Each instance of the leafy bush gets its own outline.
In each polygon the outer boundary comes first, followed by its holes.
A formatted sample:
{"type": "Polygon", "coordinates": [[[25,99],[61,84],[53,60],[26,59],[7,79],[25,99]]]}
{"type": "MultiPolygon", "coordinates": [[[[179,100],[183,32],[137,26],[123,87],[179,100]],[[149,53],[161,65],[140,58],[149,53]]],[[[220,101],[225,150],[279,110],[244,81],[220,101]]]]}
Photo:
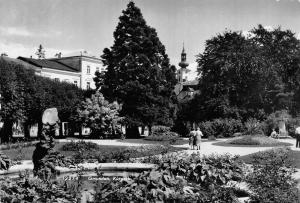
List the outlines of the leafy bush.
{"type": "Polygon", "coordinates": [[[55,181],[46,182],[39,179],[30,179],[26,178],[14,179],[4,178],[6,179],[0,179],[1,184],[0,185],[0,192],[1,202],[5,203],[18,202],[30,203],[33,202],[75,202],[78,200],[77,196],[79,191],[75,191],[66,184],[59,184],[55,181]]]}
{"type": "Polygon", "coordinates": [[[8,170],[9,168],[12,164],[11,160],[10,159],[7,155],[3,154],[0,150],[0,170],[8,170]]]}
{"type": "Polygon", "coordinates": [[[250,188],[252,192],[250,198],[251,202],[278,203],[288,203],[299,202],[299,196],[297,194],[296,181],[292,178],[292,174],[295,172],[291,165],[288,155],[288,149],[284,148],[280,148],[258,153],[253,156],[253,172],[247,176],[246,181],[250,188]]]}
{"type": "Polygon", "coordinates": [[[63,145],[61,149],[64,151],[79,151],[84,150],[82,151],[89,150],[98,150],[100,146],[95,143],[82,141],[82,140],[78,142],[74,142],[72,139],[72,141],[63,145]]]}
{"type": "Polygon", "coordinates": [[[169,158],[161,163],[161,168],[168,168],[173,174],[186,177],[188,181],[193,182],[199,184],[203,187],[219,186],[227,184],[230,180],[237,181],[241,181],[243,178],[243,162],[238,159],[238,155],[233,157],[229,155],[215,155],[205,156],[201,158],[198,154],[193,154],[190,156],[185,155],[177,156],[180,158],[169,158]]]}
{"type": "Polygon", "coordinates": [[[99,138],[100,137],[106,137],[110,136],[115,135],[115,127],[124,119],[121,117],[119,117],[120,106],[117,102],[109,103],[99,91],[95,91],[97,92],[90,97],[92,98],[86,98],[77,109],[77,113],[74,117],[75,121],[82,124],[87,127],[91,128],[91,136],[99,138]]]}
{"type": "Polygon", "coordinates": [[[243,173],[242,168],[242,163],[237,158],[228,156],[215,156],[205,157],[202,159],[196,154],[189,156],[185,154],[182,157],[177,155],[171,156],[167,155],[161,159],[162,162],[158,168],[151,171],[141,173],[138,177],[133,177],[133,180],[118,181],[114,181],[108,184],[98,186],[98,191],[95,197],[96,202],[155,202],[159,201],[168,202],[224,202],[235,202],[236,198],[233,193],[233,189],[229,187],[228,188],[222,187],[230,180],[236,180],[240,181],[243,173]]]}
{"type": "Polygon", "coordinates": [[[151,131],[151,136],[161,136],[166,133],[170,132],[170,127],[158,125],[157,126],[153,126],[151,130],[152,132],[151,131]]]}
{"type": "Polygon", "coordinates": [[[166,126],[153,126],[151,135],[144,138],[145,140],[156,141],[169,141],[171,145],[172,144],[175,144],[178,139],[179,139],[179,135],[175,132],[170,131],[171,128],[166,126]]]}
{"type": "Polygon", "coordinates": [[[177,133],[173,132],[167,132],[162,135],[156,136],[148,136],[144,138],[145,140],[156,141],[170,141],[170,144],[172,144],[176,143],[177,140],[180,139],[179,135],[177,133]]]}
{"type": "Polygon", "coordinates": [[[244,131],[244,127],[242,122],[240,121],[242,120],[232,119],[215,119],[211,121],[202,122],[198,125],[200,128],[205,138],[206,137],[212,136],[219,137],[229,137],[233,136],[234,133],[244,131]]]}
{"type": "Polygon", "coordinates": [[[79,151],[72,157],[72,161],[73,159],[75,163],[80,163],[85,162],[91,160],[97,160],[99,163],[116,162],[120,163],[125,162],[132,162],[135,158],[142,157],[149,157],[160,154],[165,154],[168,152],[172,151],[171,147],[170,146],[158,145],[144,145],[146,146],[134,147],[129,147],[115,151],[106,152],[94,150],[84,151],[79,151]]]}
{"type": "Polygon", "coordinates": [[[249,135],[262,135],[264,134],[262,124],[255,118],[250,118],[245,122],[245,126],[246,130],[244,134],[249,135]]]}

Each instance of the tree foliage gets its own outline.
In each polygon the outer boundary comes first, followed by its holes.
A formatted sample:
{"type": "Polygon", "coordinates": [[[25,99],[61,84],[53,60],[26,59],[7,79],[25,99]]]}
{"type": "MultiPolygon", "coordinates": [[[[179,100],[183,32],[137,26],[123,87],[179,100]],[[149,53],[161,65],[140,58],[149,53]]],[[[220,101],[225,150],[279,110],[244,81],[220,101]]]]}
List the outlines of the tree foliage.
{"type": "Polygon", "coordinates": [[[123,11],[118,24],[114,33],[114,45],[110,48],[105,48],[102,57],[103,62],[107,69],[106,73],[102,75],[98,73],[95,79],[97,88],[101,87],[101,91],[108,100],[112,101],[116,100],[122,104],[121,115],[126,117],[127,123],[132,126],[162,124],[171,125],[174,108],[171,100],[174,86],[176,82],[175,73],[175,67],[169,65],[169,59],[165,51],[165,47],[160,41],[154,28],[147,25],[139,8],[137,8],[133,2],[129,2],[127,9],[123,11]]]}
{"type": "Polygon", "coordinates": [[[113,134],[117,126],[122,119],[119,115],[119,111],[120,109],[119,105],[115,102],[110,104],[103,96],[98,90],[95,94],[83,101],[77,110],[76,119],[77,122],[81,123],[85,126],[91,128],[93,134],[99,136],[105,136],[113,134]]]}
{"type": "Polygon", "coordinates": [[[245,36],[240,32],[227,31],[214,37],[206,42],[205,52],[197,56],[200,77],[199,82],[200,94],[184,108],[186,118],[190,115],[192,120],[208,120],[221,117],[229,117],[246,119],[250,117],[254,117],[258,119],[263,119],[268,114],[277,110],[286,109],[296,112],[295,95],[299,88],[299,63],[300,57],[299,40],[296,39],[295,34],[288,30],[282,30],[279,28],[269,31],[260,25],[252,30],[250,36],[245,36]]]}
{"type": "Polygon", "coordinates": [[[26,126],[40,122],[43,111],[47,108],[56,107],[59,112],[60,119],[64,121],[70,121],[71,116],[75,113],[77,104],[83,100],[84,92],[72,84],[56,82],[50,79],[35,75],[34,70],[26,69],[24,66],[13,61],[6,60],[2,57],[0,60],[0,83],[1,105],[0,118],[3,123],[3,127],[1,130],[1,137],[2,141],[7,142],[12,134],[12,127],[14,123],[19,122],[24,123],[26,126]]]}
{"type": "Polygon", "coordinates": [[[40,44],[35,54],[37,55],[38,59],[45,59],[45,51],[42,45],[40,44]]]}

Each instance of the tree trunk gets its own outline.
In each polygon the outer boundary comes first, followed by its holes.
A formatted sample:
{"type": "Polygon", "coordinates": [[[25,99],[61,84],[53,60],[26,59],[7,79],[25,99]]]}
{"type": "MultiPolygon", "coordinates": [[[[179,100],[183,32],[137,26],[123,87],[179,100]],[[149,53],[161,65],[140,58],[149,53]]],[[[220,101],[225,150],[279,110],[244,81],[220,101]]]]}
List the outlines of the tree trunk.
{"type": "Polygon", "coordinates": [[[138,126],[128,126],[126,130],[126,138],[139,138],[140,136],[139,129],[138,131],[138,126]]]}
{"type": "Polygon", "coordinates": [[[148,128],[148,136],[151,136],[152,134],[152,126],[149,125],[148,128]]]}
{"type": "Polygon", "coordinates": [[[41,118],[38,123],[38,139],[40,139],[42,134],[43,124],[41,118]]]}
{"type": "Polygon", "coordinates": [[[24,138],[27,142],[28,141],[31,139],[30,134],[30,126],[28,122],[25,122],[24,125],[24,138]]]}
{"type": "Polygon", "coordinates": [[[3,126],[0,132],[1,142],[2,143],[9,143],[11,140],[13,132],[12,133],[13,121],[9,120],[4,120],[3,122],[3,126]]]}

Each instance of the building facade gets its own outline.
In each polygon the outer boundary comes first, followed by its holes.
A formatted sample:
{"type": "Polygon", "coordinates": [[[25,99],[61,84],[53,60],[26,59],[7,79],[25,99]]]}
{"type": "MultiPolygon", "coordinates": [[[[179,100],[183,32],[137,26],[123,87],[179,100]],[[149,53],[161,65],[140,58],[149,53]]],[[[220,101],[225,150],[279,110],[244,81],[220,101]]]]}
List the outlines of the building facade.
{"type": "Polygon", "coordinates": [[[71,83],[77,86],[82,89],[95,89],[95,84],[93,80],[96,71],[102,72],[106,70],[100,58],[93,57],[84,55],[78,55],[80,56],[61,57],[57,58],[45,59],[37,59],[22,57],[18,57],[18,59],[23,61],[33,66],[37,67],[35,71],[37,75],[45,77],[50,78],[57,81],[71,83]]]}

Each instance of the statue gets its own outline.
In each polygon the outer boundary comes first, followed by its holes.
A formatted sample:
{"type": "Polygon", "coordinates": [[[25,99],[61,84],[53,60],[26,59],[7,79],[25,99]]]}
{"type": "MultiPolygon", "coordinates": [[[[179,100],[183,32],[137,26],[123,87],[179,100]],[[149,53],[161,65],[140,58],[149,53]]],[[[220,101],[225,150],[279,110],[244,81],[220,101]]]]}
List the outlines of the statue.
{"type": "Polygon", "coordinates": [[[50,168],[53,173],[54,167],[55,166],[47,164],[45,158],[46,160],[47,155],[54,153],[53,149],[55,145],[54,139],[55,133],[55,131],[58,126],[59,119],[58,116],[58,112],[56,108],[49,108],[44,111],[42,119],[43,126],[41,135],[40,140],[40,142],[36,144],[36,148],[34,152],[33,153],[33,158],[32,156],[34,167],[33,171],[36,176],[38,171],[46,166],[46,167],[50,168]]]}

